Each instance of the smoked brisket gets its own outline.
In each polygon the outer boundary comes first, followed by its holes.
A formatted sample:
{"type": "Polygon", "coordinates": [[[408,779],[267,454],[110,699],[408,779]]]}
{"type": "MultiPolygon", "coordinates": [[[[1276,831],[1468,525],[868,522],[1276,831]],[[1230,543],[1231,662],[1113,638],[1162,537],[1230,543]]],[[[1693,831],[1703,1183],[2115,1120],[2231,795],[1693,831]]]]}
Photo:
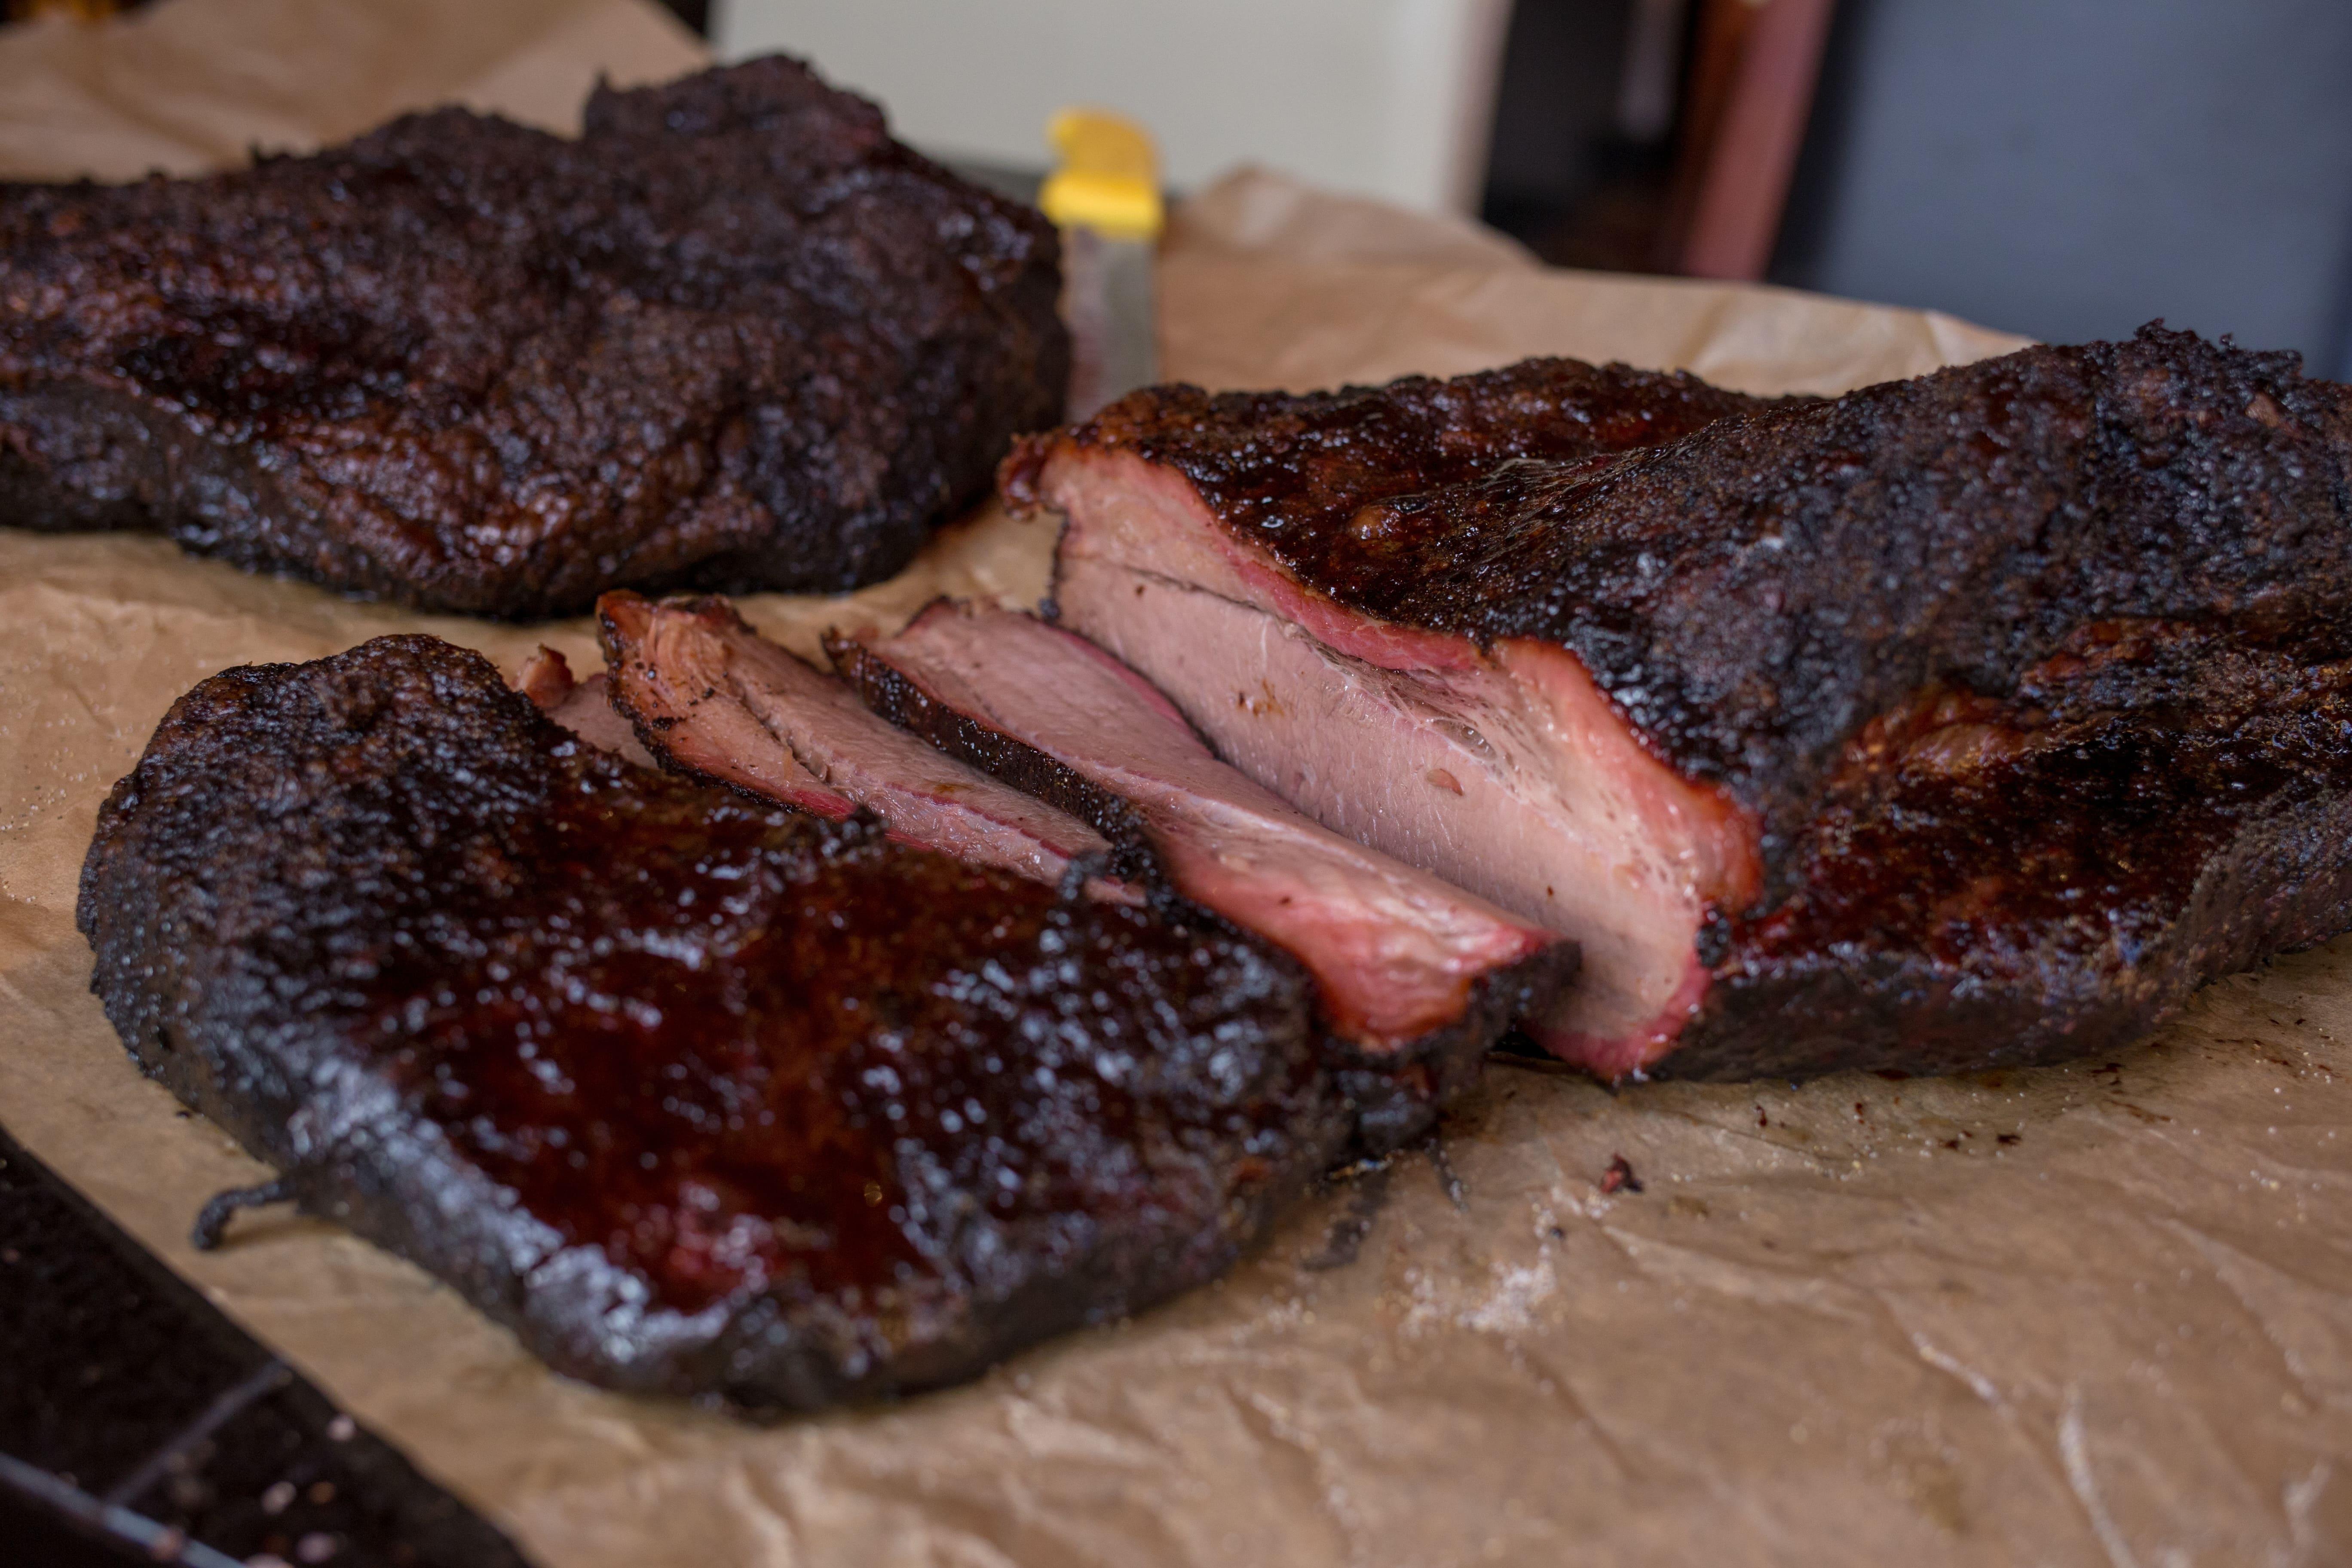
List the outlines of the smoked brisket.
{"type": "Polygon", "coordinates": [[[1382,1153],[1424,1132],[1446,1101],[1475,1079],[1486,1052],[1515,1017],[1544,1010],[1575,973],[1577,951],[1539,926],[1323,828],[1214,757],[1165,699],[1094,645],[1032,616],[991,605],[937,600],[895,637],[829,637],[834,660],[877,710],[955,756],[992,772],[1114,835],[1138,831],[1174,891],[1288,951],[1314,976],[1328,1056],[1358,1111],[1361,1152],[1382,1153]]]}
{"type": "Polygon", "coordinates": [[[1066,515],[1054,597],[1060,615],[1163,689],[1227,759],[1332,826],[1580,939],[1587,979],[1538,1034],[1599,1072],[1797,1073],[1835,1066],[1944,1067],[2095,1050],[2150,1028],[2206,979],[2352,926],[2346,659],[2352,655],[2352,389],[2302,375],[2294,355],[2252,353],[2151,327],[2127,342],[2041,349],[1826,399],[1759,404],[1671,377],[1541,362],[1504,373],[1299,398],[1138,393],[1087,425],[1024,442],[1001,476],[1009,500],[1066,515]]]}
{"type": "Polygon", "coordinates": [[[1068,374],[1055,234],[1036,214],[979,189],[890,140],[880,110],[778,56],[635,90],[596,89],[577,141],[453,108],[402,119],[346,145],[205,178],[0,187],[0,522],[27,528],[161,530],[194,552],[430,609],[520,618],[584,611],[602,590],[623,584],[832,591],[876,581],[902,568],[935,524],[981,496],[1011,437],[1057,417],[1068,374]]]}
{"type": "Polygon", "coordinates": [[[1214,1275],[1343,1144],[1346,1110],[1317,1058],[1307,979],[1285,954],[1212,921],[1082,897],[887,840],[869,817],[834,823],[626,763],[579,742],[475,656],[425,637],[390,637],[310,664],[232,668],[184,696],[101,809],[78,912],[98,958],[93,987],[140,1065],[280,1171],[301,1205],[431,1269],[559,1370],[618,1388],[797,1408],[955,1380],[1045,1334],[1129,1312],[1214,1275]]]}
{"type": "Polygon", "coordinates": [[[599,599],[600,638],[608,664],[607,690],[643,749],[670,770],[838,820],[862,809],[878,816],[891,837],[1056,885],[1077,868],[1097,896],[1134,898],[1133,889],[1104,879],[1114,847],[1094,827],[920,742],[867,710],[845,684],[757,634],[721,596],[677,596],[656,603],[624,589],[599,599]]]}

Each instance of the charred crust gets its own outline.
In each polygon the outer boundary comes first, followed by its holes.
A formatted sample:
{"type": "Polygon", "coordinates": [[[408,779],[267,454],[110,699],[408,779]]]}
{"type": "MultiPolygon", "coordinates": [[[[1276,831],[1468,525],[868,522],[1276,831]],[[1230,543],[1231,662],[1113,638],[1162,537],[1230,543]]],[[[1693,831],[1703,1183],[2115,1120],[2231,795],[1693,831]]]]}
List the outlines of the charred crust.
{"type": "Polygon", "coordinates": [[[1517,1019],[1538,1013],[1571,984],[1581,963],[1579,950],[1573,942],[1562,942],[1534,953],[1514,965],[1487,972],[1474,981],[1464,1012],[1446,1026],[1377,1057],[1328,1035],[1322,1047],[1334,1059],[1336,1076],[1356,1110],[1353,1154],[1375,1158],[1415,1142],[1433,1129],[1442,1109],[1477,1083],[1489,1050],[1517,1019]]]}
{"type": "Polygon", "coordinates": [[[190,1229],[190,1245],[198,1251],[213,1251],[224,1244],[226,1226],[235,1214],[253,1208],[297,1201],[299,1194],[295,1177],[290,1173],[278,1176],[265,1184],[221,1191],[205,1203],[190,1229]]]}
{"type": "Polygon", "coordinates": [[[2352,920],[2352,661],[2308,662],[2288,652],[2250,649],[2212,626],[2105,623],[2028,673],[2008,700],[1937,688],[1870,726],[1832,779],[1825,807],[1798,842],[1796,891],[1732,922],[1703,1008],[1654,1072],[1718,1079],[1881,1068],[1926,1072],[2058,1060],[2117,1047],[2161,1026],[2207,981],[2335,936],[2352,920]]]}
{"type": "Polygon", "coordinates": [[[1717,909],[1709,904],[1701,921],[1694,942],[1696,957],[1701,965],[1712,971],[1720,964],[1730,951],[1732,941],[1731,922],[1717,909]]]}
{"type": "Polygon", "coordinates": [[[1144,1308],[1222,1270],[1344,1142],[1347,1114],[1317,1053],[1307,984],[1288,956],[1204,923],[1184,927],[891,844],[871,829],[768,809],[578,748],[479,657],[426,637],[387,637],[316,663],[228,670],[183,696],[100,813],[77,914],[97,958],[92,986],[139,1064],[299,1184],[303,1205],[435,1272],[560,1371],[616,1388],[794,1410],[952,1382],[1045,1335],[1144,1308]]]}
{"type": "Polygon", "coordinates": [[[608,585],[839,591],[890,576],[936,525],[982,498],[1013,435],[1056,418],[1068,377],[1069,339],[1058,318],[1059,242],[1049,223],[892,142],[878,110],[773,56],[644,89],[595,93],[576,140],[456,109],[408,116],[341,146],[199,179],[10,186],[0,192],[0,281],[23,307],[0,315],[0,508],[21,527],[161,531],[196,553],[422,608],[524,619],[582,611],[608,585]]]}

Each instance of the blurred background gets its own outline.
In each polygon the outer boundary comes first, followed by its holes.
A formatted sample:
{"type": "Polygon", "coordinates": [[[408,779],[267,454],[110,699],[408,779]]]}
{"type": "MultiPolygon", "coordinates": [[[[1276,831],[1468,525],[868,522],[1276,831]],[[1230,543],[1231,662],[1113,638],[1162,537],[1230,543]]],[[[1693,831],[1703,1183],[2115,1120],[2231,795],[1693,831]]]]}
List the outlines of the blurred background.
{"type": "MultiPolygon", "coordinates": [[[[2352,379],[2352,0],[667,0],[725,58],[789,48],[886,103],[900,133],[930,152],[1017,176],[1041,170],[1045,116],[1061,104],[1092,101],[1140,119],[1159,135],[1178,191],[1245,161],[1412,206],[1475,215],[1560,266],[1755,279],[1950,313],[2055,342],[2118,335],[2154,317],[2255,346],[2299,349],[2315,370],[2352,379]]],[[[5,0],[14,14],[106,14],[118,0],[5,0]]]]}
{"type": "Polygon", "coordinates": [[[1410,205],[1474,212],[1559,265],[1752,279],[1951,313],[2056,342],[2124,334],[2150,318],[2302,353],[2315,370],[2352,377],[2352,2],[2317,0],[718,0],[695,19],[727,58],[776,47],[809,52],[835,78],[876,93],[918,144],[1003,165],[1036,163],[1041,106],[1093,99],[1153,126],[1180,189],[1244,160],[1410,205]]]}

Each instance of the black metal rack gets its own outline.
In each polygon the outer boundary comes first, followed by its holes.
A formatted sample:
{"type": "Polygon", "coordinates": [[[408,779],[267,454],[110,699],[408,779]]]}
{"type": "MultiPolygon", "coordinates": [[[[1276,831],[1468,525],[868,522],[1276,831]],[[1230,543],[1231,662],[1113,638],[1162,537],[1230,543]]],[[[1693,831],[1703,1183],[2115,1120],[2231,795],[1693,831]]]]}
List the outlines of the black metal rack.
{"type": "Polygon", "coordinates": [[[502,1534],[430,1480],[217,1310],[0,1130],[0,1536],[7,1563],[50,1568],[177,1562],[194,1568],[281,1563],[291,1568],[523,1568],[525,1560],[502,1534]]]}

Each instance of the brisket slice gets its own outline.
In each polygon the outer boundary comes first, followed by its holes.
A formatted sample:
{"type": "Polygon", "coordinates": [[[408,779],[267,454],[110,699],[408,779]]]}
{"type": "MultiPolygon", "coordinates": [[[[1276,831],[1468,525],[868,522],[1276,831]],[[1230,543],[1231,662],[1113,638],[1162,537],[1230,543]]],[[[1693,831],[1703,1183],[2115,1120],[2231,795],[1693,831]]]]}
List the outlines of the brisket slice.
{"type": "Polygon", "coordinates": [[[610,703],[608,677],[599,670],[584,680],[576,679],[563,654],[541,645],[519,670],[512,684],[543,713],[591,746],[646,767],[658,766],[654,755],[640,742],[629,721],[610,703]]]}
{"type": "Polygon", "coordinates": [[[1061,897],[1039,884],[887,842],[864,820],[836,825],[623,763],[573,740],[473,655],[425,637],[398,637],[307,665],[233,668],[184,696],[102,808],[79,906],[106,1010],[140,1065],[288,1174],[300,1203],[440,1276],[560,1370],[614,1387],[797,1408],[956,1379],[1046,1333],[1130,1311],[1216,1274],[1341,1143],[1345,1113],[1315,1058],[1306,981],[1288,958],[1252,940],[1148,910],[1061,897]]]}
{"type": "Polygon", "coordinates": [[[1575,950],[1541,928],[1322,828],[1214,757],[1166,700],[1095,646],[1024,614],[940,600],[893,637],[829,638],[835,662],[877,710],[937,744],[1116,833],[1136,820],[1177,893],[1286,948],[1312,973],[1332,1050],[1361,1110],[1363,1146],[1377,1152],[1424,1130],[1444,1099],[1475,1078],[1486,1048],[1514,1017],[1546,1005],[1575,967],[1575,950]]]}
{"type": "MultiPolygon", "coordinates": [[[[614,706],[646,750],[673,770],[838,820],[863,807],[880,817],[891,837],[1055,885],[1088,858],[1107,868],[1112,846],[1093,827],[946,754],[873,714],[836,677],[813,668],[750,627],[724,598],[677,597],[656,604],[625,590],[601,597],[597,614],[614,706]]],[[[1131,900],[1139,896],[1131,887],[1089,878],[1097,894],[1131,900]]]]}
{"type": "Polygon", "coordinates": [[[160,529],[196,552],[428,608],[516,617],[579,612],[615,584],[835,591],[898,571],[936,522],[981,496],[1012,435],[1057,417],[1068,370],[1055,233],[1037,215],[976,188],[890,140],[879,110],[778,56],[632,91],[596,89],[576,142],[455,109],[404,118],[346,145],[208,178],[0,187],[0,521],[21,527],[160,529]]]}
{"type": "Polygon", "coordinates": [[[1439,402],[1424,383],[1297,401],[1143,392],[1083,426],[1024,442],[1001,476],[1009,500],[1066,515],[1054,597],[1061,616],[1164,689],[1226,758],[1328,824],[1579,939],[1586,979],[1538,1035],[1595,1070],[1739,1073],[2044,1058],[2098,1047],[2148,1028],[2207,977],[2344,929],[2339,663],[2352,648],[2352,391],[2301,374],[2294,355],[2250,353],[2151,327],[2128,342],[2039,349],[1836,398],[1738,406],[1654,445],[1624,400],[1704,411],[1686,384],[1610,369],[1549,382],[1566,411],[1509,452],[1484,432],[1521,418],[1517,372],[1447,383],[1447,417],[1400,417],[1439,402]],[[1962,711],[1989,732],[2070,742],[1900,746],[1962,711]],[[2076,700],[2068,672],[2100,648],[2105,691],[2128,670],[2131,701],[2076,700]],[[2227,803],[2207,809],[2182,780],[2226,779],[2227,803]]]}

